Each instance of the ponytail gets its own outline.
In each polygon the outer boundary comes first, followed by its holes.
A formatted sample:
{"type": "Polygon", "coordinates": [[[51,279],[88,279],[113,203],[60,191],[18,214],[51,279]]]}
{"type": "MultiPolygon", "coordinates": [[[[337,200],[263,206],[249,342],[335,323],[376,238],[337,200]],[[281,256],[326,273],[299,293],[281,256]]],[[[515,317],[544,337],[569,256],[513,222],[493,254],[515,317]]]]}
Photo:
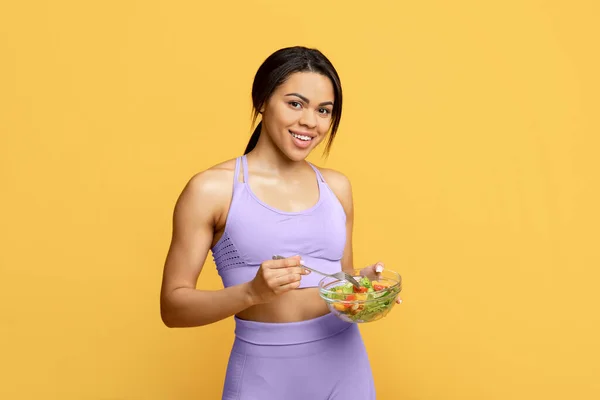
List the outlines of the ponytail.
{"type": "Polygon", "coordinates": [[[244,154],[248,153],[254,149],[259,139],[262,127],[262,121],[260,121],[256,127],[253,133],[245,150],[244,154]]]}

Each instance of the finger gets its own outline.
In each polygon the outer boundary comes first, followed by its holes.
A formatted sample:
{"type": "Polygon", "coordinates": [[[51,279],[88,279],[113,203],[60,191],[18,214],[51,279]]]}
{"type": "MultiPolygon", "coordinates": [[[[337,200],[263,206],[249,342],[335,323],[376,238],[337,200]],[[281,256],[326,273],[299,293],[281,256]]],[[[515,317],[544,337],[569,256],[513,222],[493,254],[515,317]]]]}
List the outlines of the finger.
{"type": "Polygon", "coordinates": [[[377,263],[370,265],[366,267],[361,270],[361,276],[366,276],[373,280],[377,280],[381,278],[381,271],[382,273],[384,267],[382,262],[377,262],[377,263]]]}
{"type": "Polygon", "coordinates": [[[384,269],[384,265],[382,262],[378,262],[372,266],[372,268],[375,274],[375,276],[377,280],[381,279],[382,275],[383,274],[381,274],[384,269]]]}
{"type": "Polygon", "coordinates": [[[273,260],[271,264],[271,268],[284,268],[295,267],[301,265],[301,257],[299,256],[294,256],[293,257],[283,258],[285,259],[273,260]]]}
{"type": "Polygon", "coordinates": [[[300,281],[295,281],[297,282],[292,282],[281,286],[278,288],[278,292],[280,293],[296,289],[300,286],[300,281]]]}
{"type": "Polygon", "coordinates": [[[403,300],[399,297],[397,298],[396,299],[396,303],[398,304],[402,304],[403,302],[403,300]]]}
{"type": "Polygon", "coordinates": [[[282,271],[286,271],[289,274],[295,274],[308,275],[311,271],[301,266],[297,267],[293,267],[287,268],[284,270],[282,271]]]}
{"type": "Polygon", "coordinates": [[[289,267],[285,268],[278,268],[273,270],[273,276],[276,278],[281,278],[288,275],[307,275],[309,271],[302,267],[289,267]]]}
{"type": "Polygon", "coordinates": [[[293,273],[292,274],[288,274],[280,276],[275,280],[276,284],[276,286],[281,286],[289,284],[295,282],[299,282],[301,279],[301,274],[293,273]]]}

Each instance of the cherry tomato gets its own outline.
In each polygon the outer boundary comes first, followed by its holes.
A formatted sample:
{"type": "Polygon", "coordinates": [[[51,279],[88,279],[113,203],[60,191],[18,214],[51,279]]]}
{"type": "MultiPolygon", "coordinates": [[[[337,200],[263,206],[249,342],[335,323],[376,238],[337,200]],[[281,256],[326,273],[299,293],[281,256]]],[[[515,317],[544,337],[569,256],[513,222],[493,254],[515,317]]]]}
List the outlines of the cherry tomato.
{"type": "Polygon", "coordinates": [[[375,284],[374,283],[373,288],[376,292],[377,291],[383,290],[385,287],[381,285],[375,284]]]}
{"type": "MultiPolygon", "coordinates": [[[[351,294],[347,294],[345,300],[348,301],[352,301],[356,300],[356,296],[351,294]]],[[[345,303],[347,304],[343,304],[344,309],[347,310],[351,310],[352,306],[353,308],[354,303],[345,303]]]]}

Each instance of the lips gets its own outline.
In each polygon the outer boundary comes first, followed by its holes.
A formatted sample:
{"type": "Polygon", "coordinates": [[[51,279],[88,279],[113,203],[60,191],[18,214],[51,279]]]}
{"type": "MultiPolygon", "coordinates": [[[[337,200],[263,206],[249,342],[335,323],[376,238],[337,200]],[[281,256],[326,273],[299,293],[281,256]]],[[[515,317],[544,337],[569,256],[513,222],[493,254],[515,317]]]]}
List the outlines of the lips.
{"type": "Polygon", "coordinates": [[[288,131],[293,135],[302,136],[309,137],[307,138],[313,139],[317,137],[317,134],[312,132],[298,131],[289,129],[288,131]]]}
{"type": "Polygon", "coordinates": [[[312,139],[310,136],[298,134],[291,132],[290,132],[292,136],[300,140],[307,141],[313,140],[312,139]]]}
{"type": "Polygon", "coordinates": [[[290,135],[292,136],[292,140],[296,147],[303,149],[305,149],[309,147],[314,136],[310,134],[303,132],[297,132],[289,130],[290,135]]]}

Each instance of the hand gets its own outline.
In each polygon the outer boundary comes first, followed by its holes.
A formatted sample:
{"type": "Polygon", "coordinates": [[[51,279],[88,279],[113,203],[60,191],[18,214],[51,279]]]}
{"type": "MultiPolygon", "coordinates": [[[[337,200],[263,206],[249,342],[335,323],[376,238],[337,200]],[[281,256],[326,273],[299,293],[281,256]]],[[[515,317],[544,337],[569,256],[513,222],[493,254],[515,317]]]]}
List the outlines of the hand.
{"type": "MultiPolygon", "coordinates": [[[[360,270],[360,275],[368,277],[371,280],[379,280],[381,277],[381,273],[384,269],[384,265],[381,261],[376,263],[368,266],[360,270]]],[[[399,295],[396,299],[396,304],[401,304],[403,301],[399,295]]]]}
{"type": "Polygon", "coordinates": [[[300,256],[295,256],[282,259],[264,261],[259,268],[255,277],[250,283],[249,288],[250,294],[254,304],[267,303],[276,296],[295,289],[299,287],[302,275],[306,275],[311,272],[301,266],[301,260],[300,256]]]}

